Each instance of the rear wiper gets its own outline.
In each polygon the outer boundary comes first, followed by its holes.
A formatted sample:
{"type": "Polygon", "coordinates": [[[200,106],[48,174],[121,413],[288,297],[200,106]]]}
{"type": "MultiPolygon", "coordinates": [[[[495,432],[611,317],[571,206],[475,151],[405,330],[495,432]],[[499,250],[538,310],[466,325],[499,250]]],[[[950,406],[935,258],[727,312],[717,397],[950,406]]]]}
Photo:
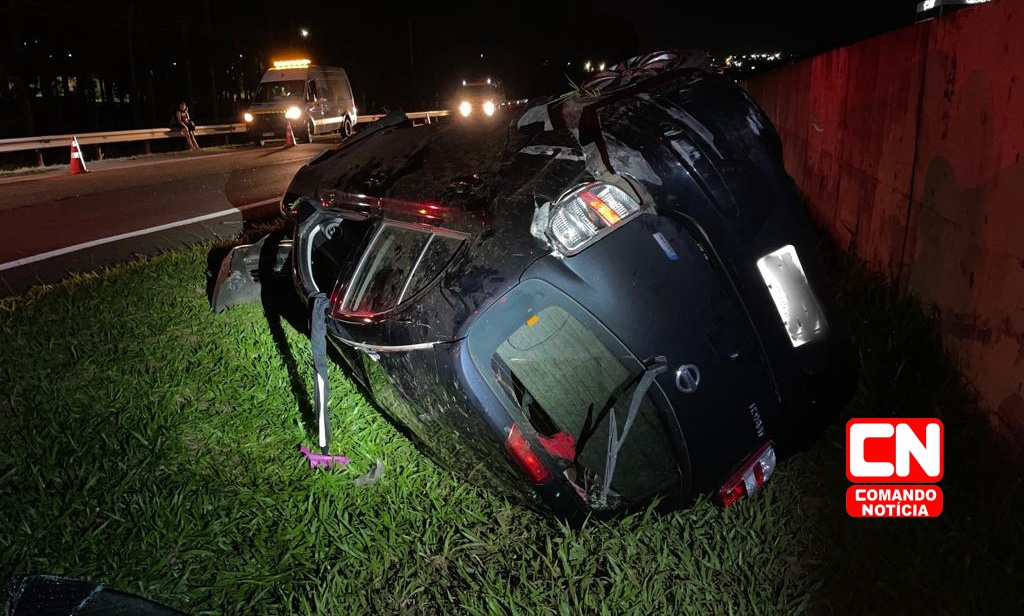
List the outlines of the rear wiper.
{"type": "Polygon", "coordinates": [[[646,372],[659,364],[663,364],[667,368],[667,359],[661,355],[643,362],[644,369],[628,377],[616,387],[612,391],[595,420],[593,418],[593,403],[588,407],[586,419],[578,437],[576,455],[573,462],[577,461],[584,448],[597,429],[600,424],[606,417],[621,395],[642,379],[646,372]]]}
{"type": "Polygon", "coordinates": [[[644,362],[644,369],[631,376],[612,391],[596,420],[592,420],[593,405],[589,406],[586,420],[578,439],[574,463],[578,459],[587,443],[607,415],[609,421],[608,446],[600,496],[600,502],[606,502],[615,470],[618,454],[632,427],[644,397],[658,375],[668,370],[667,359],[661,355],[644,362]],[[618,431],[616,419],[612,409],[624,392],[628,390],[636,384],[621,435],[618,431]]]}

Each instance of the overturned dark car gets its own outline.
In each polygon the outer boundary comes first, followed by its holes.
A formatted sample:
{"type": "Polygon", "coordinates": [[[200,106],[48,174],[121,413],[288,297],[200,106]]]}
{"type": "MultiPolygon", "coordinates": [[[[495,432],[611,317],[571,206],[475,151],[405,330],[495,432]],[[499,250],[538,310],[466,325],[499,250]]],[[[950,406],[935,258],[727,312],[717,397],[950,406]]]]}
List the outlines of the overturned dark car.
{"type": "Polygon", "coordinates": [[[324,454],[329,442],[321,336],[325,336],[383,410],[437,463],[480,485],[517,495],[564,518],[609,517],[657,502],[665,509],[682,507],[704,492],[726,506],[752,494],[770,478],[779,458],[811,442],[852,393],[857,373],[808,220],[783,164],[779,139],[759,107],[732,81],[705,69],[702,55],[664,52],[631,59],[605,71],[571,95],[500,110],[495,122],[412,126],[401,113],[389,116],[299,170],[282,204],[294,223],[294,238],[269,251],[266,246],[239,247],[223,263],[213,301],[217,311],[252,296],[254,261],[288,272],[311,317],[324,454]]]}

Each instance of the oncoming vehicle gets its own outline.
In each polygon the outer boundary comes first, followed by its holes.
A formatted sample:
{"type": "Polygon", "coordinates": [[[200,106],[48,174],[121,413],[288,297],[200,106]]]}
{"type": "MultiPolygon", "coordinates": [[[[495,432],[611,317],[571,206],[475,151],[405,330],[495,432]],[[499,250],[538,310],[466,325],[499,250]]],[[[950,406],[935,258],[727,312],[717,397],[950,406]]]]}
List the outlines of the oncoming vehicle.
{"type": "Polygon", "coordinates": [[[351,88],[346,72],[343,68],[312,65],[308,59],[275,61],[274,68],[264,73],[253,99],[253,103],[244,116],[250,141],[262,146],[266,139],[285,138],[287,125],[291,123],[295,139],[301,142],[310,142],[314,135],[338,131],[344,137],[350,136],[357,121],[357,115],[351,88]]]}
{"type": "MultiPolygon", "coordinates": [[[[856,369],[806,214],[782,163],[779,138],[760,108],[732,81],[704,69],[703,55],[663,52],[631,59],[601,73],[572,96],[533,101],[503,121],[414,127],[400,114],[386,117],[336,149],[317,157],[295,175],[281,205],[294,222],[292,241],[237,248],[223,263],[213,299],[216,311],[253,296],[255,265],[287,274],[311,315],[314,354],[323,335],[381,408],[437,463],[482,486],[504,492],[569,520],[609,517],[647,506],[658,497],[663,509],[683,507],[704,492],[726,506],[753,494],[770,479],[780,458],[810,443],[852,393],[856,369]]],[[[320,446],[329,446],[325,392],[319,392],[320,446]]]]}
{"type": "Polygon", "coordinates": [[[468,81],[464,80],[456,96],[456,106],[459,116],[464,118],[485,116],[492,117],[505,102],[505,94],[500,81],[489,77],[479,81],[468,81]]]}

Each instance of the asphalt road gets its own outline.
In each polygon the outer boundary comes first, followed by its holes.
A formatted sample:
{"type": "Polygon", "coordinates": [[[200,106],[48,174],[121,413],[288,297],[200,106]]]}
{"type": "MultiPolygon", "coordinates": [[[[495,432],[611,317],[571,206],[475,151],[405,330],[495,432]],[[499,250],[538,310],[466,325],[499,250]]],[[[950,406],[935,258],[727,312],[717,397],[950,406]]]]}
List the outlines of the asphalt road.
{"type": "Polygon", "coordinates": [[[338,143],[335,138],[289,148],[272,145],[262,148],[216,149],[195,154],[179,153],[130,160],[89,163],[90,174],[71,176],[65,170],[0,178],[0,296],[20,294],[34,285],[57,282],[73,272],[93,271],[140,254],[150,255],[189,244],[236,235],[247,221],[270,217],[277,211],[279,199],[296,170],[319,152],[338,143]]]}

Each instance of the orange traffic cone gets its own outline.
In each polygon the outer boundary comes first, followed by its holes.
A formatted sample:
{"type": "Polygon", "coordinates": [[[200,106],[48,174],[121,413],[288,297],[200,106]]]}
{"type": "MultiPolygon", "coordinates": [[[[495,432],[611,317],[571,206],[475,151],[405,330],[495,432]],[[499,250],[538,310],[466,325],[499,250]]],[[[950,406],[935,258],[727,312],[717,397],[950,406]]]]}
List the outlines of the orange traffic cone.
{"type": "Polygon", "coordinates": [[[296,145],[296,143],[292,128],[290,121],[288,121],[286,125],[285,147],[292,147],[296,145]]]}
{"type": "Polygon", "coordinates": [[[70,168],[70,174],[80,174],[88,172],[76,136],[73,136],[71,141],[70,168]]]}

